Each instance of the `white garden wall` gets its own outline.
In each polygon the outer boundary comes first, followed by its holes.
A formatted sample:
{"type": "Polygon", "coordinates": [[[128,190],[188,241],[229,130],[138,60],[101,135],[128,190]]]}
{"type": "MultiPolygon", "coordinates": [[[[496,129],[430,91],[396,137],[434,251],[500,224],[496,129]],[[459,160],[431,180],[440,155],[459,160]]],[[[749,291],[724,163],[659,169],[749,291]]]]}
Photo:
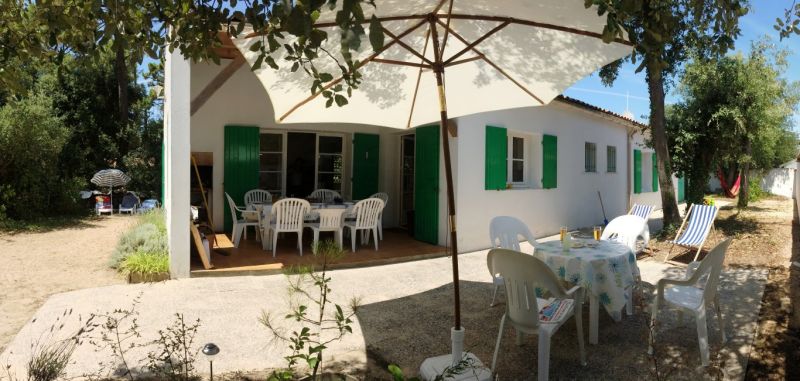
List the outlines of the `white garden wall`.
{"type": "Polygon", "coordinates": [[[776,168],[762,174],[760,185],[763,190],[771,194],[792,198],[794,195],[795,173],[796,169],[784,168],[776,168]]]}

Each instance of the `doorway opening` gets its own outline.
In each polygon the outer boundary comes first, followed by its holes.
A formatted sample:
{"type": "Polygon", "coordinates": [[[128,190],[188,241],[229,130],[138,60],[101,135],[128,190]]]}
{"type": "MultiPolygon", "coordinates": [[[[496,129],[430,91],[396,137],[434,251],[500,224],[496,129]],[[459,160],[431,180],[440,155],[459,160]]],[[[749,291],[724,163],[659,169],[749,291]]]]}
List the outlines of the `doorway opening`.
{"type": "Polygon", "coordinates": [[[413,232],[414,212],[414,172],[415,164],[414,160],[415,156],[415,135],[411,134],[401,136],[401,196],[400,201],[401,205],[400,226],[413,232]]]}

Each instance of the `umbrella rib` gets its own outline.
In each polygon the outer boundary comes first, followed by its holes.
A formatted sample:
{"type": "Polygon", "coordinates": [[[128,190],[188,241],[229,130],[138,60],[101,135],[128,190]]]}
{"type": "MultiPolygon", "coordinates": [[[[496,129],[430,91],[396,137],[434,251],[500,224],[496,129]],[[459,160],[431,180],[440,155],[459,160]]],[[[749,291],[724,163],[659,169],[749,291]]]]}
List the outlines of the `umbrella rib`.
{"type": "Polygon", "coordinates": [[[378,63],[392,64],[396,65],[416,67],[422,69],[431,68],[433,66],[419,63],[408,62],[395,60],[375,58],[371,61],[378,63]]]}
{"type": "MultiPolygon", "coordinates": [[[[379,55],[399,41],[399,39],[404,37],[426,23],[426,20],[422,20],[405,31],[391,41],[359,63],[355,67],[355,69],[359,69],[374,59],[379,55]]],[[[278,119],[282,121],[292,113],[321,94],[322,92],[327,90],[334,86],[343,80],[344,76],[340,76],[326,85],[319,91],[301,101],[291,108],[278,119]]]]}
{"type": "Polygon", "coordinates": [[[444,53],[448,38],[449,30],[450,23],[451,19],[449,15],[452,14],[452,11],[454,0],[450,0],[447,15],[448,15],[444,33],[443,40],[440,50],[440,54],[439,55],[440,57],[444,55],[444,53]]]}
{"type": "Polygon", "coordinates": [[[411,47],[401,40],[387,29],[383,26],[383,32],[391,38],[397,41],[397,44],[404,48],[408,51],[416,56],[421,59],[429,65],[433,65],[433,62],[428,59],[411,47]]]}
{"type": "Polygon", "coordinates": [[[476,60],[483,59],[482,55],[477,55],[475,56],[459,60],[453,61],[448,64],[445,64],[445,67],[455,66],[461,64],[474,61],[476,60]]]}
{"type": "MultiPolygon", "coordinates": [[[[497,26],[476,40],[469,44],[463,49],[445,61],[444,64],[446,65],[450,63],[467,52],[469,51],[492,35],[498,32],[511,23],[507,19],[506,21],[497,26]]],[[[448,25],[444,25],[445,31],[451,30],[448,25]]]]}
{"type": "MultiPolygon", "coordinates": [[[[414,111],[417,97],[419,89],[421,78],[423,68],[420,68],[418,72],[417,78],[411,104],[411,108],[410,110],[406,128],[410,128],[410,126],[414,111]]],[[[430,31],[430,27],[426,32],[425,38],[425,42],[423,48],[423,57],[427,50],[431,29],[430,31]]]]}
{"type": "MultiPolygon", "coordinates": [[[[484,55],[481,51],[474,47],[472,47],[471,50],[484,60],[488,64],[517,86],[526,93],[532,97],[541,104],[543,105],[546,103],[519,82],[513,78],[495,63],[484,55]]],[[[466,45],[470,45],[470,43],[463,37],[459,34],[453,30],[449,32],[456,38],[466,45]]],[[[443,25],[443,23],[438,19],[439,24],[443,25]]]]}

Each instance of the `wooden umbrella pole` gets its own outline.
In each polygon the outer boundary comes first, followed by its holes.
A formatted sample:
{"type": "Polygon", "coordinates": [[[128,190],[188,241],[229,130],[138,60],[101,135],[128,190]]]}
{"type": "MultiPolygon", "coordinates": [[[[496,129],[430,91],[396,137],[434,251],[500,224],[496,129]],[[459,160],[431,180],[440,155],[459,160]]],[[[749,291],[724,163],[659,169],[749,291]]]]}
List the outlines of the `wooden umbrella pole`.
{"type": "Polygon", "coordinates": [[[446,96],[443,83],[444,71],[444,64],[442,60],[439,44],[436,26],[436,15],[430,13],[429,17],[431,36],[435,61],[433,66],[436,80],[440,106],[440,126],[442,137],[442,141],[444,160],[448,214],[448,223],[450,231],[450,247],[452,262],[452,266],[454,289],[454,329],[461,330],[460,291],[459,278],[456,219],[454,199],[453,181],[449,143],[448,120],[446,101],[446,96]]]}

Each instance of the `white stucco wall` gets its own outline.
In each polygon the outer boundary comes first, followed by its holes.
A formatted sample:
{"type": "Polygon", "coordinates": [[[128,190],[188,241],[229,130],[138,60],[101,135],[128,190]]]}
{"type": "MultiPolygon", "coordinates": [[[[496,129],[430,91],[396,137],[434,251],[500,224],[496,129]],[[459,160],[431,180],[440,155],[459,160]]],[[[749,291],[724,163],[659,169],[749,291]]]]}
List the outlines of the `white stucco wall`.
{"type": "Polygon", "coordinates": [[[782,168],[776,168],[762,174],[760,186],[765,191],[772,194],[792,198],[794,194],[795,173],[796,169],[782,168]]]}
{"type": "MultiPolygon", "coordinates": [[[[384,213],[384,227],[395,227],[399,212],[399,189],[394,184],[399,181],[399,135],[406,131],[373,126],[335,123],[323,124],[275,124],[274,113],[266,92],[246,64],[238,70],[191,118],[191,151],[196,152],[212,152],[214,163],[212,186],[213,194],[211,204],[215,228],[222,231],[224,194],[224,125],[250,125],[260,127],[262,131],[331,132],[344,134],[345,181],[343,185],[344,197],[350,197],[350,189],[352,138],[353,133],[380,134],[380,170],[379,190],[389,193],[389,204],[384,213]]],[[[223,67],[212,64],[199,63],[192,65],[191,76],[191,96],[193,100],[218,73],[223,67]]],[[[301,112],[313,112],[313,110],[304,110],[301,112]]]]}
{"type": "Polygon", "coordinates": [[[166,55],[165,66],[165,99],[164,104],[165,184],[164,207],[166,211],[166,222],[170,260],[170,273],[173,278],[188,277],[190,272],[190,219],[190,204],[189,200],[190,182],[189,174],[190,162],[190,128],[189,124],[190,106],[190,65],[177,50],[166,55]]]}
{"type": "MultiPolygon", "coordinates": [[[[647,146],[645,141],[650,138],[648,133],[640,133],[636,132],[631,139],[631,150],[629,154],[631,162],[631,172],[630,176],[631,186],[631,204],[639,204],[654,205],[656,210],[663,208],[662,207],[661,192],[652,192],[652,178],[653,174],[652,167],[652,156],[654,149],[647,146]],[[642,182],[641,193],[633,193],[633,150],[639,149],[642,154],[642,182]]],[[[673,175],[673,186],[677,195],[677,180],[673,175]]]]}
{"type": "MultiPolygon", "coordinates": [[[[485,113],[458,118],[459,133],[458,140],[457,220],[459,233],[459,251],[464,252],[488,247],[488,226],[492,217],[500,215],[514,216],[525,222],[537,237],[553,234],[563,225],[573,228],[602,224],[603,216],[597,193],[602,192],[606,214],[609,219],[627,212],[626,175],[627,126],[556,101],[546,107],[535,107],[485,113]],[[557,189],[536,189],[485,190],[485,125],[504,127],[511,133],[516,132],[532,135],[534,166],[541,166],[541,134],[558,135],[557,189]],[[584,145],[587,141],[597,143],[597,173],[584,172],[584,145]],[[617,147],[617,173],[606,173],[606,148],[609,144],[617,147]]],[[[534,186],[540,185],[541,171],[533,177],[534,186]]]]}

